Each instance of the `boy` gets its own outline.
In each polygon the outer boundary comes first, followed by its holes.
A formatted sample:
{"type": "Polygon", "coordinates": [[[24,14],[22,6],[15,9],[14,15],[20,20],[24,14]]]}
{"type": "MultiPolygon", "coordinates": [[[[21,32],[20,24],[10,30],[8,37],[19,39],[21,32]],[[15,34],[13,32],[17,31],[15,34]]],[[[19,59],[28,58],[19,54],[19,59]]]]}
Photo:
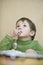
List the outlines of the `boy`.
{"type": "Polygon", "coordinates": [[[31,20],[25,17],[20,18],[16,23],[16,29],[14,30],[10,34],[5,36],[5,38],[0,42],[0,50],[11,50],[12,49],[18,50],[23,52],[25,52],[29,54],[37,54],[38,53],[38,54],[43,54],[43,48],[40,46],[40,44],[38,43],[39,42],[34,40],[34,38],[36,34],[36,27],[35,27],[35,24],[31,20]],[[14,43],[14,42],[16,42],[14,43]],[[15,44],[16,43],[16,44],[15,44]]]}

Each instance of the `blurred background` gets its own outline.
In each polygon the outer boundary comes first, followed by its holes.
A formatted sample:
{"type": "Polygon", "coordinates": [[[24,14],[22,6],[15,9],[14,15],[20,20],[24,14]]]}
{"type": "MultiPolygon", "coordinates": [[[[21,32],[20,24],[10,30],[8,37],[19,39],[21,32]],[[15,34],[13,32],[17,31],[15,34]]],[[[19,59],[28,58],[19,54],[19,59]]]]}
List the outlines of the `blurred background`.
{"type": "Polygon", "coordinates": [[[38,40],[41,45],[43,45],[43,0],[0,0],[0,40],[2,40],[4,36],[10,32],[10,30],[14,29],[16,21],[20,18],[22,17],[26,17],[32,20],[35,24],[37,29],[37,33],[36,34],[35,39],[38,40]]]}

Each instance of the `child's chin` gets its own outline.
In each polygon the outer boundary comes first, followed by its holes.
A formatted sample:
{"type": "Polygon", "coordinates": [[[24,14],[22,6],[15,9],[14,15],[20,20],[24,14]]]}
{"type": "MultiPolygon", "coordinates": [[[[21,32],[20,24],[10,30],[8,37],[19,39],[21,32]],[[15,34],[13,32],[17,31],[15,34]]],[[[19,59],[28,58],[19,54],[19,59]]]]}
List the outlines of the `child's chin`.
{"type": "Polygon", "coordinates": [[[19,37],[24,37],[24,35],[19,35],[19,37]]]}

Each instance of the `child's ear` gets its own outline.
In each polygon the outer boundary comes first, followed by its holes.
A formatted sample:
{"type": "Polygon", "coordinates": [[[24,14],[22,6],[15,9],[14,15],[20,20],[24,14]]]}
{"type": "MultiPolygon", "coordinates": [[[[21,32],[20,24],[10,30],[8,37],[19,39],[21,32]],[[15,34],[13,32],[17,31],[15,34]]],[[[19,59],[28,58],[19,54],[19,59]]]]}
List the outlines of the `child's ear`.
{"type": "Polygon", "coordinates": [[[35,32],[36,31],[31,31],[30,34],[30,36],[34,36],[35,32]]]}

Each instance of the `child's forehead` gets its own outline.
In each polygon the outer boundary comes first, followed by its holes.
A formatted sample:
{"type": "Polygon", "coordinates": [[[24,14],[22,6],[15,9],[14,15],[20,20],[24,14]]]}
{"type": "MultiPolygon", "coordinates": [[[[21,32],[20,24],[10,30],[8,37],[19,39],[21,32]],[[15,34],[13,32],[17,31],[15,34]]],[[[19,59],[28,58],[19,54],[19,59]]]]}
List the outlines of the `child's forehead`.
{"type": "Polygon", "coordinates": [[[29,24],[26,20],[24,21],[19,21],[18,20],[17,25],[24,24],[29,24]]]}

